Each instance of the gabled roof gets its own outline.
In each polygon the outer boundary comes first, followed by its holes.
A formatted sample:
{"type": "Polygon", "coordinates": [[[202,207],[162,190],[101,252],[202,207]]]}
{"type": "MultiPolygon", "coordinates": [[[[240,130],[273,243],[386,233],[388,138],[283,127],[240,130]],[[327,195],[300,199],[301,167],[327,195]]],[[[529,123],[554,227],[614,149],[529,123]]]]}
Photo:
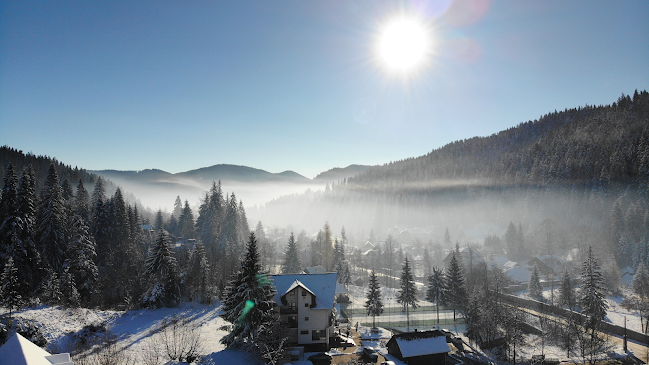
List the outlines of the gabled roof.
{"type": "Polygon", "coordinates": [[[48,365],[57,364],[64,365],[71,364],[69,354],[64,354],[52,355],[17,333],[16,332],[0,349],[0,365],[48,365]]]}
{"type": "Polygon", "coordinates": [[[291,291],[299,286],[300,287],[301,287],[313,295],[317,297],[314,293],[303,284],[302,284],[297,278],[286,291],[285,293],[280,296],[283,296],[287,294],[291,291]]]}
{"type": "Polygon", "coordinates": [[[390,341],[396,341],[397,344],[401,353],[402,358],[430,355],[450,352],[446,336],[440,331],[435,330],[429,331],[403,333],[398,335],[394,335],[390,341]]]}
{"type": "Polygon", "coordinates": [[[302,274],[280,275],[276,275],[272,277],[277,293],[274,298],[277,304],[281,305],[281,297],[298,285],[302,286],[311,292],[316,298],[316,306],[310,309],[330,309],[334,307],[337,273],[327,273],[325,274],[302,274]]]}

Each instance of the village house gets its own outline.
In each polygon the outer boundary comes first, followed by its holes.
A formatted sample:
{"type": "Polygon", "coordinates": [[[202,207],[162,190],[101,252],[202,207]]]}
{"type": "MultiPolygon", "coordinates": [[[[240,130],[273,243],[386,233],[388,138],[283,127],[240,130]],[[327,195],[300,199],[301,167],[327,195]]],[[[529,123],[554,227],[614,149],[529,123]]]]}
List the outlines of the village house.
{"type": "Polygon", "coordinates": [[[445,333],[439,330],[421,331],[414,330],[415,332],[404,333],[393,335],[391,339],[387,342],[388,353],[409,364],[422,364],[445,365],[447,354],[450,350],[445,333]]]}
{"type": "Polygon", "coordinates": [[[337,273],[325,273],[323,274],[304,274],[278,275],[272,276],[277,292],[275,299],[281,322],[287,325],[288,329],[289,344],[296,345],[304,345],[314,349],[321,349],[328,350],[330,346],[330,337],[334,337],[334,322],[336,317],[335,300],[337,281],[337,273]]]}

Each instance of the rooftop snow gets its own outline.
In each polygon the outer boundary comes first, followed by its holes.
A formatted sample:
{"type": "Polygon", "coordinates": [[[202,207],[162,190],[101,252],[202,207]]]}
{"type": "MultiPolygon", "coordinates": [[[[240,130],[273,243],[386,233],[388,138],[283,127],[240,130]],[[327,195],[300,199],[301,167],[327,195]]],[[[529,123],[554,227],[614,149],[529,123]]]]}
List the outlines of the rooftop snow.
{"type": "Polygon", "coordinates": [[[396,340],[403,358],[435,354],[450,352],[450,349],[446,341],[446,336],[437,336],[439,337],[419,338],[410,340],[396,337],[396,340]]]}
{"type": "Polygon", "coordinates": [[[281,305],[281,296],[288,292],[288,289],[295,284],[296,280],[311,291],[316,297],[316,305],[313,309],[329,309],[333,308],[336,285],[337,273],[327,273],[325,274],[304,274],[278,275],[272,276],[277,293],[274,298],[276,302],[281,305]]]}

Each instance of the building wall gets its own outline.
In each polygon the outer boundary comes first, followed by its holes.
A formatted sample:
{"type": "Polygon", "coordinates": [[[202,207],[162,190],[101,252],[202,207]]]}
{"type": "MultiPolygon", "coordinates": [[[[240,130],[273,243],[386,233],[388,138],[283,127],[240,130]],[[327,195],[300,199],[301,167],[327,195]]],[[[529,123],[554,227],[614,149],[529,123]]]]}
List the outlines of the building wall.
{"type": "Polygon", "coordinates": [[[280,311],[284,312],[281,317],[282,322],[289,323],[289,317],[297,316],[297,329],[289,329],[295,337],[291,336],[290,340],[299,344],[309,344],[320,343],[329,345],[329,338],[333,333],[330,321],[331,309],[311,309],[312,299],[313,295],[301,287],[298,287],[286,294],[285,298],[287,305],[281,307],[280,311]],[[318,339],[313,340],[314,331],[322,331],[318,333],[318,339]],[[293,313],[289,308],[295,308],[297,313],[293,313]]]}

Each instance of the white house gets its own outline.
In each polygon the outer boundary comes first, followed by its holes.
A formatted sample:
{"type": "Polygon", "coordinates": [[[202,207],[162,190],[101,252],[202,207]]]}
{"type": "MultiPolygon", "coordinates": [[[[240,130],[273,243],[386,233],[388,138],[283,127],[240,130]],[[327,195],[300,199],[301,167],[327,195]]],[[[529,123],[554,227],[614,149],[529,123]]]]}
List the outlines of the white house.
{"type": "Polygon", "coordinates": [[[289,326],[289,344],[308,345],[329,349],[329,338],[334,335],[335,301],[337,273],[325,273],[323,274],[307,274],[277,275],[272,277],[277,291],[275,298],[281,321],[289,326]]]}
{"type": "Polygon", "coordinates": [[[67,353],[52,355],[17,333],[6,341],[6,343],[0,347],[0,365],[74,365],[70,359],[70,355],[67,353]]]}

